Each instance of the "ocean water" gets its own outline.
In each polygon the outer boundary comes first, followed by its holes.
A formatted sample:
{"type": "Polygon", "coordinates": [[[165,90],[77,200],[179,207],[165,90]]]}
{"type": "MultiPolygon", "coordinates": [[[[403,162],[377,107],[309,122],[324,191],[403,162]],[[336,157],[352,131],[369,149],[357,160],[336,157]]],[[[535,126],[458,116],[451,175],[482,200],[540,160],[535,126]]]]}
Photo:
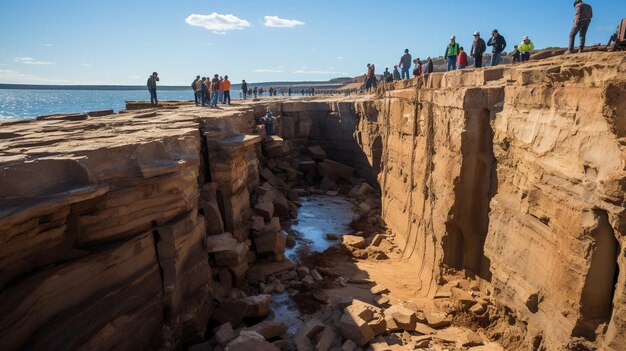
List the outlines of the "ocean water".
{"type": "MultiPolygon", "coordinates": [[[[76,113],[107,109],[118,111],[124,109],[126,100],[150,100],[149,92],[140,90],[48,90],[26,89],[0,89],[0,119],[30,119],[42,115],[61,113],[76,113]]],[[[193,91],[164,91],[158,90],[158,100],[193,100],[193,91]]]]}

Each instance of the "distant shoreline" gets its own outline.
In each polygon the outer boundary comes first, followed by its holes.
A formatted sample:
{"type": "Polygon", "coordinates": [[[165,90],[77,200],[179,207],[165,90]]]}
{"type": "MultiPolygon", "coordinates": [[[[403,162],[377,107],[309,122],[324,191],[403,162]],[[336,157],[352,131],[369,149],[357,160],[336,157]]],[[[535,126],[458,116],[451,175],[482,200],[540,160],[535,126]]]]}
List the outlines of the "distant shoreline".
{"type": "MultiPolygon", "coordinates": [[[[49,85],[27,84],[4,84],[0,83],[0,89],[31,90],[96,90],[117,91],[140,90],[147,90],[146,86],[142,85],[49,85]]],[[[351,81],[353,78],[339,78],[328,81],[312,81],[290,82],[268,82],[248,83],[249,89],[255,86],[264,87],[271,86],[285,88],[286,87],[297,87],[334,88],[339,87],[351,81]]],[[[157,89],[164,91],[191,91],[191,86],[169,86],[161,85],[157,89]]],[[[241,85],[238,83],[232,83],[236,87],[241,85]]]]}

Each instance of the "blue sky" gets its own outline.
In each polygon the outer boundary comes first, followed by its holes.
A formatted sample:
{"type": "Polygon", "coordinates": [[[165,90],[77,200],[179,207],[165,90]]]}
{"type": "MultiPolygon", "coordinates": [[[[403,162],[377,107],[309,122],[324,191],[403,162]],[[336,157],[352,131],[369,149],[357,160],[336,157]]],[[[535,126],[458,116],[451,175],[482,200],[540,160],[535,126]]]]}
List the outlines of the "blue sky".
{"type": "MultiPolygon", "coordinates": [[[[0,0],[0,83],[59,84],[144,84],[148,75],[155,70],[159,72],[161,84],[186,85],[197,75],[228,74],[234,82],[322,80],[340,76],[356,76],[364,73],[366,63],[376,63],[379,72],[397,62],[406,47],[415,57],[442,56],[450,36],[454,34],[461,45],[471,47],[472,33],[478,29],[485,37],[496,27],[512,46],[528,34],[538,48],[549,46],[566,46],[573,15],[572,0],[474,1],[412,1],[322,0],[309,1],[235,0],[109,0],[101,1],[69,0],[0,0]]],[[[588,43],[606,42],[622,17],[626,16],[626,1],[622,0],[588,1],[594,8],[594,18],[588,34],[588,43]]]]}

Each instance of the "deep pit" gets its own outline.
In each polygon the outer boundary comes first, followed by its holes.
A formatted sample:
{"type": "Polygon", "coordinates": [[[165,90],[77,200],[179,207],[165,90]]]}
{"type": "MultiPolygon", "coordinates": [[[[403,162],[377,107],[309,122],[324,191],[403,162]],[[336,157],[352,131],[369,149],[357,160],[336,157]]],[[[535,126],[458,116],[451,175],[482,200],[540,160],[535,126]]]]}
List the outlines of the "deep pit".
{"type": "Polygon", "coordinates": [[[473,350],[625,350],[626,278],[624,187],[624,108],[626,59],[619,53],[592,53],[479,70],[462,70],[383,87],[374,95],[261,100],[215,110],[200,109],[187,102],[164,102],[158,110],[134,101],[121,113],[77,119],[76,115],[1,125],[0,148],[0,343],[8,349],[65,349],[338,350],[468,349],[473,350]],[[255,120],[268,109],[280,116],[274,137],[267,137],[255,120]]]}

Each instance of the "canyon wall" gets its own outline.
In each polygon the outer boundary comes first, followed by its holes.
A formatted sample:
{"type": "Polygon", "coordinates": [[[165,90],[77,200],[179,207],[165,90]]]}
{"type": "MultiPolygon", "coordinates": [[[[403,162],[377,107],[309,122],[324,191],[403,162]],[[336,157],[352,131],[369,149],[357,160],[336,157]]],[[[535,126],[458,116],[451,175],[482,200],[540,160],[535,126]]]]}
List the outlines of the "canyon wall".
{"type": "Polygon", "coordinates": [[[381,87],[376,95],[262,100],[219,110],[200,109],[188,104],[164,104],[157,112],[137,103],[138,110],[115,114],[49,116],[37,121],[3,123],[0,129],[0,343],[11,349],[121,349],[172,348],[202,339],[212,308],[210,291],[217,272],[241,281],[254,257],[249,241],[251,205],[262,171],[260,145],[263,132],[254,122],[267,108],[280,117],[276,129],[294,153],[314,144],[324,147],[329,158],[349,165],[381,192],[382,215],[405,259],[419,273],[422,296],[435,297],[449,267],[480,278],[503,312],[502,327],[492,326],[492,336],[510,349],[560,350],[588,344],[615,350],[626,349],[626,271],[624,143],[626,130],[626,60],[623,54],[592,53],[542,60],[521,65],[433,74],[428,78],[381,87]],[[211,246],[217,238],[232,238],[238,244],[235,256],[217,260],[211,246]]]}

